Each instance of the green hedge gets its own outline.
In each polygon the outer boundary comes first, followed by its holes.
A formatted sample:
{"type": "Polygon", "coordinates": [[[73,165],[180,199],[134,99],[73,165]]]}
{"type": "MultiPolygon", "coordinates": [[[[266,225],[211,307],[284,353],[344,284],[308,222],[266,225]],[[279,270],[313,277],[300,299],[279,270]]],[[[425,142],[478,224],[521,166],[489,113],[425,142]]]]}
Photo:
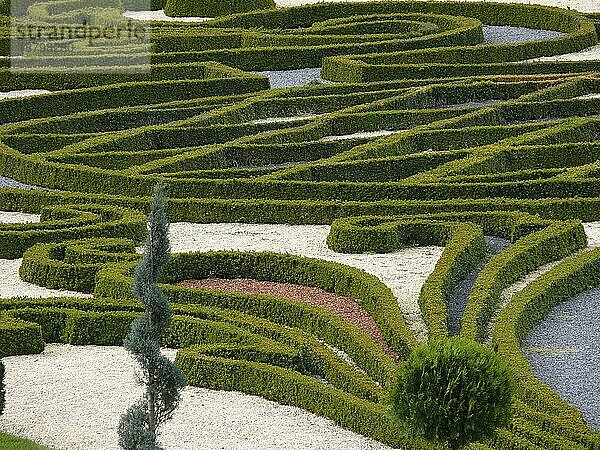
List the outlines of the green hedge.
{"type": "Polygon", "coordinates": [[[107,263],[136,260],[140,257],[135,254],[135,246],[133,241],[125,239],[96,238],[91,239],[49,244],[37,244],[25,251],[19,272],[22,279],[28,282],[53,289],[62,289],[90,293],[94,291],[96,275],[107,263]]]}
{"type": "Polygon", "coordinates": [[[167,0],[165,10],[167,15],[171,16],[212,17],[224,16],[232,14],[258,10],[275,8],[275,4],[273,0],[216,0],[197,2],[190,0],[167,0]]]}
{"type": "Polygon", "coordinates": [[[0,224],[0,258],[12,259],[21,257],[28,248],[38,243],[58,242],[71,239],[78,239],[92,237],[123,237],[139,241],[146,235],[146,217],[142,212],[131,209],[105,205],[81,204],[48,206],[41,209],[41,219],[40,223],[14,224],[0,224]]]}
{"type": "MultiPolygon", "coordinates": [[[[591,250],[569,258],[540,277],[513,296],[508,305],[500,312],[493,334],[493,341],[503,359],[509,363],[521,389],[519,395],[529,404],[535,405],[564,420],[569,420],[575,423],[579,442],[584,448],[597,448],[600,442],[598,434],[593,435],[587,429],[580,413],[569,405],[547,386],[538,380],[521,352],[521,343],[534,325],[545,316],[552,307],[561,302],[567,300],[576,294],[600,283],[599,273],[600,255],[599,250],[591,250]],[[581,438],[582,431],[585,437],[581,438]]],[[[572,439],[576,436],[567,436],[572,439]]]]}
{"type": "Polygon", "coordinates": [[[40,326],[36,324],[6,317],[3,313],[0,317],[0,358],[17,355],[28,354],[33,354],[40,353],[44,347],[44,342],[42,338],[42,332],[40,326]]]}
{"type": "Polygon", "coordinates": [[[482,341],[488,337],[488,326],[500,304],[502,290],[506,288],[534,269],[548,262],[559,260],[578,250],[585,248],[587,240],[581,223],[577,221],[553,223],[544,229],[531,234],[518,240],[507,250],[493,257],[480,273],[467,299],[467,305],[461,321],[461,335],[471,339],[482,341]]]}
{"type": "MultiPolygon", "coordinates": [[[[208,252],[174,255],[163,272],[163,281],[170,283],[188,279],[200,279],[208,277],[236,278],[250,277],[255,279],[300,284],[319,288],[353,299],[373,317],[387,342],[401,357],[405,357],[416,344],[416,339],[408,328],[397,306],[397,302],[390,289],[375,277],[361,270],[336,263],[295,256],[263,253],[208,252]]],[[[316,327],[323,333],[327,333],[327,326],[314,315],[317,310],[297,303],[270,300],[262,302],[249,302],[251,297],[233,294],[215,293],[165,284],[160,286],[173,303],[203,302],[204,304],[237,309],[292,326],[300,326],[312,330],[316,327]],[[312,319],[308,320],[307,311],[311,311],[312,319]]],[[[129,290],[131,265],[110,267],[98,273],[95,296],[120,297],[131,297],[129,290]]],[[[339,341],[342,349],[352,356],[359,350],[339,341]]]]}

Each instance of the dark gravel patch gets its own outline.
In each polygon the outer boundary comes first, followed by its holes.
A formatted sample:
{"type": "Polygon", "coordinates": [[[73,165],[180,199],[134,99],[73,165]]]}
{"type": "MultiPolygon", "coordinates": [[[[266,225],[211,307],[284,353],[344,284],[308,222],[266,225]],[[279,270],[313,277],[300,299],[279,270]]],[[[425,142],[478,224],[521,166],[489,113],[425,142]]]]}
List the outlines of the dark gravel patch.
{"type": "Polygon", "coordinates": [[[565,34],[557,31],[532,29],[524,27],[506,26],[497,26],[485,25],[483,28],[484,39],[483,44],[502,44],[524,42],[529,42],[539,40],[544,40],[557,38],[565,34]]]}
{"type": "Polygon", "coordinates": [[[454,336],[460,334],[460,321],[464,313],[467,298],[480,272],[493,256],[508,248],[511,244],[509,240],[503,238],[491,236],[485,236],[484,238],[488,248],[484,261],[459,282],[447,302],[449,322],[449,335],[454,336]]]}
{"type": "Polygon", "coordinates": [[[580,294],[552,308],[546,318],[535,325],[523,343],[523,352],[536,376],[554,390],[566,401],[581,411],[589,426],[600,431],[600,287],[596,287],[580,294]]]}
{"type": "Polygon", "coordinates": [[[43,188],[35,186],[28,185],[20,182],[11,178],[5,177],[0,176],[0,188],[16,188],[28,190],[35,189],[43,189],[43,188]]]}

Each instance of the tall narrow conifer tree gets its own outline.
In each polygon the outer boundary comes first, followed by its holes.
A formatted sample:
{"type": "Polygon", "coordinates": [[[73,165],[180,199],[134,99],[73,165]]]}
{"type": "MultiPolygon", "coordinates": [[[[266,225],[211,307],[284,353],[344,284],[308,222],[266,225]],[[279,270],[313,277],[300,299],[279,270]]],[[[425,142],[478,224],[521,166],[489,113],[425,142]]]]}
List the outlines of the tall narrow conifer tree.
{"type": "Polygon", "coordinates": [[[132,291],[145,308],[145,312],[133,322],[130,334],[125,339],[124,346],[134,357],[141,367],[138,380],[146,389],[144,396],[123,414],[119,427],[119,443],[124,450],[157,450],[161,449],[158,443],[158,429],[166,421],[170,419],[180,400],[180,394],[187,381],[185,375],[167,358],[160,352],[162,335],[170,322],[172,314],[167,298],[157,286],[161,269],[170,259],[170,247],[168,237],[168,224],[166,219],[164,187],[158,184],[154,189],[151,211],[148,218],[148,234],[146,239],[144,256],[134,270],[132,291]]]}

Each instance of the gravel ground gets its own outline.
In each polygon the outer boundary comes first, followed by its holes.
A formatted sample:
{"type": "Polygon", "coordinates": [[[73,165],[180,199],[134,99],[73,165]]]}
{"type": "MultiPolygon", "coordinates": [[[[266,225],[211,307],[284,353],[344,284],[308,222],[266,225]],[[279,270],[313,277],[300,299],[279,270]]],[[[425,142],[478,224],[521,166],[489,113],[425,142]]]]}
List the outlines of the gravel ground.
{"type": "Polygon", "coordinates": [[[443,247],[429,247],[409,248],[386,254],[343,254],[332,251],[325,245],[330,226],[312,225],[231,224],[207,224],[173,223],[170,230],[171,245],[173,252],[221,250],[256,251],[267,251],[279,253],[287,253],[333,261],[359,268],[376,276],[390,288],[398,300],[399,306],[410,328],[421,341],[426,340],[427,330],[421,316],[418,300],[422,286],[435,267],[443,251],[443,247]]]}
{"type": "Polygon", "coordinates": [[[566,401],[581,411],[590,427],[600,431],[600,286],[580,294],[571,299],[552,308],[547,317],[533,328],[523,344],[523,351],[535,374],[559,394],[566,401]]]}
{"type": "Polygon", "coordinates": [[[33,214],[18,212],[14,212],[0,211],[0,224],[15,224],[36,223],[40,223],[40,214],[33,214]]]}
{"type": "Polygon", "coordinates": [[[297,121],[309,119],[313,119],[318,117],[322,114],[306,114],[302,115],[287,117],[273,117],[262,119],[254,120],[249,123],[255,124],[274,123],[280,123],[297,121]]]}
{"type": "Polygon", "coordinates": [[[20,182],[11,178],[0,176],[0,188],[9,188],[32,189],[43,189],[43,188],[35,186],[28,185],[20,182]]]}
{"type": "Polygon", "coordinates": [[[272,89],[302,86],[317,83],[330,83],[330,82],[321,78],[320,73],[322,68],[307,68],[303,69],[299,69],[278,71],[258,71],[254,73],[268,77],[272,89]]]}
{"type": "Polygon", "coordinates": [[[163,10],[157,10],[155,11],[125,11],[123,14],[124,17],[129,18],[134,20],[149,21],[161,21],[184,22],[205,22],[213,19],[209,17],[173,17],[167,16],[163,10]]]}
{"type": "Polygon", "coordinates": [[[0,298],[11,298],[16,297],[39,298],[73,297],[84,298],[91,298],[92,295],[72,291],[51,289],[35,285],[21,280],[18,272],[22,262],[22,258],[10,260],[4,259],[0,259],[0,298]]]}
{"type": "Polygon", "coordinates": [[[398,360],[398,354],[389,348],[378,326],[370,314],[359,306],[353,299],[328,292],[318,288],[286,283],[281,283],[248,279],[205,279],[201,280],[186,280],[177,284],[195,288],[207,288],[230,292],[265,295],[288,299],[324,308],[338,315],[361,330],[368,335],[383,348],[386,353],[398,360]]]}
{"type": "MultiPolygon", "coordinates": [[[[499,310],[504,308],[515,294],[560,263],[562,260],[549,263],[541,266],[510,286],[503,290],[501,294],[501,299],[498,312],[493,316],[488,327],[488,343],[491,343],[491,335],[499,310]]],[[[588,241],[588,249],[600,246],[600,222],[591,222],[589,223],[584,223],[584,227],[588,241]]]]}
{"type": "MultiPolygon", "coordinates": [[[[557,391],[562,398],[579,409],[592,427],[600,430],[600,343],[600,288],[595,288],[579,295],[572,299],[553,308],[548,317],[537,324],[523,344],[523,351],[537,377],[557,391]]],[[[503,291],[501,296],[502,308],[509,302],[513,295],[558,264],[560,261],[543,265],[503,291]]],[[[584,223],[588,244],[588,249],[600,246],[600,222],[584,223]]],[[[493,328],[493,320],[489,330],[493,328]]]]}
{"type": "MultiPolygon", "coordinates": [[[[49,289],[25,282],[19,277],[19,268],[23,259],[16,259],[12,260],[0,259],[0,298],[25,297],[33,298],[52,297],[92,297],[89,295],[69,291],[49,289]]],[[[0,211],[0,224],[5,223],[10,224],[40,222],[40,215],[15,212],[0,211]]]]}
{"type": "Polygon", "coordinates": [[[527,42],[539,40],[553,39],[564,35],[564,33],[550,30],[541,30],[523,27],[507,26],[497,26],[485,25],[483,28],[484,40],[483,44],[501,44],[523,42],[527,42]]]}
{"type": "Polygon", "coordinates": [[[378,131],[364,131],[343,135],[332,135],[323,137],[318,141],[333,141],[354,139],[369,138],[377,138],[387,136],[398,133],[405,130],[390,131],[392,130],[380,130],[378,131]]]}
{"type": "MultiPolygon", "coordinates": [[[[0,420],[0,430],[65,450],[117,450],[117,427],[120,415],[141,396],[141,390],[135,383],[135,366],[129,354],[121,347],[72,346],[50,343],[42,354],[5,358],[7,394],[6,409],[0,420]]],[[[331,421],[298,408],[281,405],[261,398],[240,393],[185,387],[182,402],[171,420],[162,429],[161,440],[166,450],[218,450],[225,449],[248,450],[276,450],[284,448],[291,450],[383,450],[389,447],[342,428],[331,421]]],[[[168,356],[173,357],[174,351],[167,351],[168,356]]]]}
{"type": "Polygon", "coordinates": [[[449,321],[449,334],[453,336],[460,334],[460,320],[463,316],[466,305],[467,298],[480,272],[493,256],[510,247],[510,241],[503,238],[491,236],[484,237],[488,250],[487,254],[483,262],[466,276],[464,279],[459,282],[455,290],[450,297],[447,302],[449,321]]]}
{"type": "Polygon", "coordinates": [[[529,60],[527,61],[579,61],[596,60],[600,60],[600,44],[596,45],[588,48],[578,52],[554,56],[537,58],[529,60]]]}
{"type": "Polygon", "coordinates": [[[579,99],[593,99],[600,98],[600,93],[592,93],[584,95],[575,98],[579,99]]]}
{"type": "Polygon", "coordinates": [[[27,89],[25,90],[16,90],[5,92],[0,92],[0,99],[16,98],[47,94],[52,92],[48,90],[34,89],[27,89]]]}
{"type": "MultiPolygon", "coordinates": [[[[571,299],[552,308],[547,317],[534,327],[523,343],[523,351],[537,377],[551,387],[566,401],[581,411],[590,427],[600,430],[600,287],[596,287],[580,294],[571,299]]],[[[600,246],[600,222],[584,224],[588,241],[588,249],[600,246]]]]}

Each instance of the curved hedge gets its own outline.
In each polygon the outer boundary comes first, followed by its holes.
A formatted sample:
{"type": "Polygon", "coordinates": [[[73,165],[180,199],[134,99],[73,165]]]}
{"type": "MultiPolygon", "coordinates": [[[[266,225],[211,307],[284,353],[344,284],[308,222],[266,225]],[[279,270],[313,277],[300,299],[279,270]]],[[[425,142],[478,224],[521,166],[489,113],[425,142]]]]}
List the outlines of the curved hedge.
{"type": "Polygon", "coordinates": [[[37,243],[60,242],[64,240],[91,237],[126,237],[139,242],[145,234],[145,214],[132,209],[106,205],[82,204],[48,206],[41,209],[40,223],[14,224],[0,224],[0,258],[9,259],[20,258],[28,248],[37,243]]]}
{"type": "MultiPolygon", "coordinates": [[[[569,258],[559,264],[514,295],[508,305],[500,313],[493,334],[493,341],[503,359],[508,362],[516,376],[521,390],[519,395],[526,403],[535,405],[544,404],[547,411],[565,421],[571,420],[583,424],[580,412],[569,406],[552,390],[535,376],[521,351],[521,345],[527,334],[538,321],[542,319],[554,305],[567,300],[576,294],[600,283],[599,275],[600,251],[594,249],[569,258]]],[[[597,433],[579,443],[585,448],[596,448],[600,443],[600,438],[597,433]]],[[[577,431],[571,430],[568,437],[576,435],[577,431]]],[[[578,425],[578,430],[585,429],[585,425],[578,425]]]]}
{"type": "Polygon", "coordinates": [[[217,0],[197,2],[190,0],[166,0],[165,13],[170,16],[181,17],[189,16],[194,17],[217,17],[232,14],[258,10],[275,8],[275,4],[273,0],[217,0]]]}
{"type": "MultiPolygon", "coordinates": [[[[129,271],[136,257],[131,242],[142,238],[150,188],[159,180],[167,183],[171,221],[333,224],[330,245],[344,251],[394,251],[405,245],[445,245],[444,251],[418,299],[430,338],[447,336],[447,296],[482,259],[484,234],[509,238],[514,244],[488,262],[475,281],[463,320],[463,335],[484,341],[496,316],[501,290],[541,264],[563,258],[586,245],[580,221],[600,220],[600,110],[598,62],[520,62],[516,60],[581,50],[597,43],[597,16],[533,5],[436,2],[363,2],[264,10],[226,16],[202,23],[142,23],[144,42],[125,46],[103,38],[74,46],[72,55],[42,55],[37,48],[24,49],[26,58],[0,61],[1,90],[44,88],[60,91],[34,97],[0,100],[0,175],[53,190],[0,189],[2,210],[42,213],[41,224],[0,225],[0,258],[25,256],[20,274],[30,282],[97,293],[94,299],[0,299],[0,347],[5,355],[40,352],[44,342],[119,345],[139,307],[129,297],[129,271]],[[344,82],[271,90],[265,76],[249,72],[323,67],[322,76],[344,82]],[[486,44],[483,32],[490,25],[536,27],[564,33],[556,39],[506,44],[486,44]],[[41,70],[25,69],[32,62],[41,70]]],[[[235,294],[163,285],[174,303],[176,318],[167,343],[181,349],[177,359],[197,386],[241,390],[307,409],[388,444],[411,448],[429,448],[390,420],[383,400],[396,362],[367,336],[326,310],[270,297],[235,294]]],[[[389,289],[373,276],[337,265],[283,255],[216,253],[175,257],[165,282],[204,276],[256,276],[277,281],[298,282],[350,296],[372,314],[391,345],[405,357],[416,343],[389,289]]],[[[471,449],[596,449],[597,438],[562,400],[538,387],[516,353],[519,330],[506,326],[503,310],[492,331],[513,342],[502,351],[518,373],[519,389],[512,423],[485,443],[472,444],[471,449]]],[[[135,9],[140,2],[85,4],[78,0],[21,4],[19,21],[44,27],[60,24],[123,25],[122,8],[135,9]]],[[[0,50],[9,52],[8,17],[1,21],[0,50]]],[[[165,8],[164,2],[154,1],[152,9],[165,8]]]]}

